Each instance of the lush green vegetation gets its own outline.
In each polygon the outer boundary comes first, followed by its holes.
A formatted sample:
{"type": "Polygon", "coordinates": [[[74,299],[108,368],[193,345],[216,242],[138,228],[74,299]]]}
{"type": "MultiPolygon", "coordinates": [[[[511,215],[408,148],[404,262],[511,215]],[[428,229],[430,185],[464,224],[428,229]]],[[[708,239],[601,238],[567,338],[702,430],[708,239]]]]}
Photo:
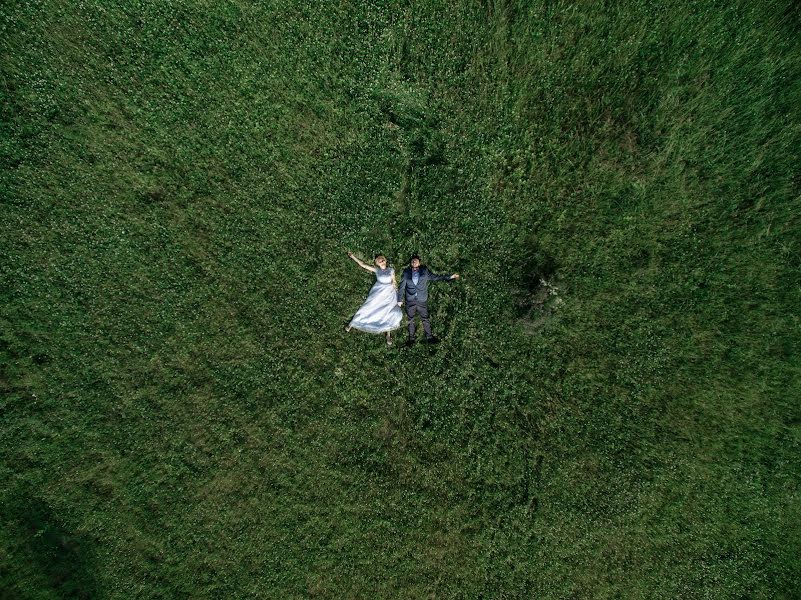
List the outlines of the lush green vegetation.
{"type": "Polygon", "coordinates": [[[8,2],[1,8],[2,376],[0,583],[6,596],[18,598],[795,598],[801,588],[801,360],[801,13],[794,2],[414,2],[124,2],[8,2]],[[415,249],[435,271],[460,271],[461,282],[435,286],[430,306],[438,347],[386,348],[381,337],[341,331],[373,282],[345,256],[350,249],[366,259],[380,250],[399,267],[415,249]]]}

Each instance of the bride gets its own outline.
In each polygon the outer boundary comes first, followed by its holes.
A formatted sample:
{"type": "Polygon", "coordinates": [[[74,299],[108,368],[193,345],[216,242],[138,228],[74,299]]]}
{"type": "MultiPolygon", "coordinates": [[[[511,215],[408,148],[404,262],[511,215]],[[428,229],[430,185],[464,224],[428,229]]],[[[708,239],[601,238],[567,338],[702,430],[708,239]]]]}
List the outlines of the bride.
{"type": "Polygon", "coordinates": [[[348,333],[352,328],[371,333],[385,333],[387,345],[392,346],[391,331],[401,326],[402,312],[396,301],[397,285],[394,269],[387,266],[386,256],[378,255],[375,259],[375,267],[367,264],[356,257],[352,252],[347,252],[348,256],[364,269],[375,273],[377,281],[371,289],[365,301],[345,328],[348,333]]]}

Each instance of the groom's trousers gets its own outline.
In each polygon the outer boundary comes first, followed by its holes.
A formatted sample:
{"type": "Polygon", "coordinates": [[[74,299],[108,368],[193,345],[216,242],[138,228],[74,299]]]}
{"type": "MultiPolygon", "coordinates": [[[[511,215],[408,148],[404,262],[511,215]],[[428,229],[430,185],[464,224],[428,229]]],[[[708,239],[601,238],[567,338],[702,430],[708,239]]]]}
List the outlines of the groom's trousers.
{"type": "Polygon", "coordinates": [[[416,313],[419,314],[423,324],[423,327],[426,338],[432,337],[431,327],[430,324],[427,303],[407,302],[406,305],[406,312],[408,319],[408,329],[410,339],[415,339],[416,326],[414,317],[416,313]]]}

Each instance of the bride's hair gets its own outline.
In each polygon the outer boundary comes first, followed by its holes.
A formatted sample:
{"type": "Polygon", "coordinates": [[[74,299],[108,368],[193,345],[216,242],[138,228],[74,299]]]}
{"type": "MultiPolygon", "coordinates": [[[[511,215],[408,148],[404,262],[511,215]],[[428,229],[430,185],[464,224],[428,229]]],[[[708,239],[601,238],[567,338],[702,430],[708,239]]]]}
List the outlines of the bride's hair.
{"type": "Polygon", "coordinates": [[[385,255],[381,254],[377,254],[374,258],[374,262],[376,262],[379,258],[383,258],[388,264],[388,260],[385,255]]]}

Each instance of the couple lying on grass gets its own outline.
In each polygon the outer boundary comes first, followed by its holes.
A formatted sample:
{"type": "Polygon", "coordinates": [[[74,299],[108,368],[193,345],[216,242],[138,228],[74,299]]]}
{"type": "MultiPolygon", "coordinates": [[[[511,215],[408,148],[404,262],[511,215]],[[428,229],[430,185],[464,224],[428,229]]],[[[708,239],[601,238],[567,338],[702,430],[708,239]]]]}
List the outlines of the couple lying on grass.
{"type": "Polygon", "coordinates": [[[447,275],[438,275],[429,270],[425,265],[421,265],[420,257],[416,254],[410,258],[410,267],[404,269],[400,284],[397,285],[394,268],[388,267],[386,256],[377,255],[374,260],[376,266],[372,266],[360,260],[351,251],[347,255],[363,268],[376,274],[376,280],[365,301],[344,329],[349,332],[352,328],[371,333],[385,333],[387,345],[392,345],[391,332],[401,326],[402,313],[400,308],[405,300],[409,334],[407,345],[415,344],[415,314],[419,314],[423,324],[426,341],[433,344],[440,341],[432,333],[429,319],[428,304],[428,282],[433,281],[452,281],[460,278],[458,273],[447,275]]]}

